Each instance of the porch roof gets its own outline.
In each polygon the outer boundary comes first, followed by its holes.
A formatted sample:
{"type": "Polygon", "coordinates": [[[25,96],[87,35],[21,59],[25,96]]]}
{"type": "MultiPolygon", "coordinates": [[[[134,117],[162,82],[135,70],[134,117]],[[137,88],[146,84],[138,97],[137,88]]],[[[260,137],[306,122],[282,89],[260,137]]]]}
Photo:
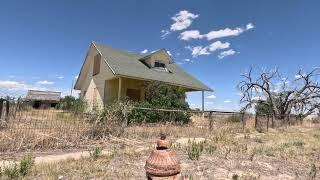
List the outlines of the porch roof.
{"type": "MultiPolygon", "coordinates": [[[[174,63],[171,63],[166,66],[169,72],[162,71],[156,70],[158,69],[151,68],[142,63],[140,60],[149,55],[144,55],[131,53],[93,42],[94,45],[101,54],[102,57],[112,71],[116,76],[121,76],[125,77],[145,80],[150,81],[158,81],[167,83],[188,88],[194,91],[213,91],[213,90],[189,74],[179,67],[174,63]]],[[[167,52],[163,48],[159,51],[167,52]]]]}

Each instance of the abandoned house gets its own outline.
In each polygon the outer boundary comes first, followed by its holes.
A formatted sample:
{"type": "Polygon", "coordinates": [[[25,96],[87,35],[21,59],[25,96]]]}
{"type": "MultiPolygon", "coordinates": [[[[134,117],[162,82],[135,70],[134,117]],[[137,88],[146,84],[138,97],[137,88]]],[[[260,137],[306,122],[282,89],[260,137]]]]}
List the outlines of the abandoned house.
{"type": "Polygon", "coordinates": [[[185,88],[186,92],[197,91],[202,91],[202,111],[204,108],[204,91],[211,91],[213,90],[177,66],[165,49],[161,49],[150,54],[146,55],[131,53],[93,42],[92,42],[87,53],[75,86],[75,89],[81,91],[80,96],[87,101],[89,108],[96,107],[104,107],[109,103],[121,99],[125,97],[135,101],[139,101],[144,100],[145,94],[145,88],[148,83],[152,81],[158,81],[185,88]]]}
{"type": "Polygon", "coordinates": [[[30,90],[29,90],[26,97],[26,100],[30,102],[33,107],[33,108],[40,109],[45,109],[49,108],[54,107],[59,103],[61,96],[61,92],[46,91],[30,90]]]}

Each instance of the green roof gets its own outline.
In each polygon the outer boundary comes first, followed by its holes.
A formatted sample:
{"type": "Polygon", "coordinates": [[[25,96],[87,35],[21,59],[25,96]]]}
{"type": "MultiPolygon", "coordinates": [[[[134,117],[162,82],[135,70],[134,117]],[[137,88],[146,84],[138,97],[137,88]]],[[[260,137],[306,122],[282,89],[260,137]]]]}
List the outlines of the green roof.
{"type": "Polygon", "coordinates": [[[147,80],[154,81],[158,81],[178,85],[189,88],[193,90],[206,91],[211,91],[213,90],[189,74],[179,67],[174,63],[171,63],[165,66],[169,72],[164,71],[160,71],[156,69],[148,67],[143,63],[140,60],[149,55],[144,55],[131,53],[117,49],[104,45],[94,42],[93,43],[97,49],[101,54],[103,58],[115,75],[128,77],[147,80]]]}

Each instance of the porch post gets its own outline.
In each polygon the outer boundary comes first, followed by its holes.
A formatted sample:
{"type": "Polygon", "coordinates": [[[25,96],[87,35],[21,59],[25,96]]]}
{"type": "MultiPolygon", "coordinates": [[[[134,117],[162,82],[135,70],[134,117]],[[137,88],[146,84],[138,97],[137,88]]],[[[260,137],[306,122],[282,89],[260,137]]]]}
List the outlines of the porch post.
{"type": "Polygon", "coordinates": [[[122,79],[123,78],[119,77],[119,81],[118,90],[118,100],[122,99],[121,98],[121,93],[122,83],[122,79]]]}
{"type": "Polygon", "coordinates": [[[204,91],[202,91],[202,112],[204,112],[204,91]]]}

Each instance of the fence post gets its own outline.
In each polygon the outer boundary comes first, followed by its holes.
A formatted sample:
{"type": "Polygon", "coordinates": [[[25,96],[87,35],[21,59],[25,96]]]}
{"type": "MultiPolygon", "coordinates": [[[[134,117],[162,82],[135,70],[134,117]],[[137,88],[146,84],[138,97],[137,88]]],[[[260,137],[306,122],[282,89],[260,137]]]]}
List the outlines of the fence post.
{"type": "Polygon", "coordinates": [[[255,116],[255,130],[257,128],[258,118],[256,113],[255,116]]]}
{"type": "Polygon", "coordinates": [[[6,115],[5,120],[8,121],[9,117],[10,106],[9,101],[10,100],[6,100],[6,115]]]}
{"type": "Polygon", "coordinates": [[[121,126],[121,134],[124,133],[124,129],[128,126],[128,110],[127,106],[124,106],[124,109],[122,110],[123,116],[123,118],[121,126]]]}
{"type": "Polygon", "coordinates": [[[212,112],[210,110],[209,115],[209,129],[212,130],[213,122],[212,116],[212,112]]]}
{"type": "Polygon", "coordinates": [[[272,123],[271,121],[271,127],[274,128],[274,117],[275,117],[273,113],[272,115],[272,121],[271,119],[272,123]]]}
{"type": "Polygon", "coordinates": [[[3,109],[3,104],[4,100],[2,99],[0,99],[0,118],[1,120],[3,109]]]}
{"type": "Polygon", "coordinates": [[[241,113],[241,118],[243,129],[244,130],[246,126],[246,121],[244,117],[245,116],[245,112],[241,113]]]}
{"type": "Polygon", "coordinates": [[[268,133],[269,125],[269,114],[267,114],[267,131],[268,133]]]}

